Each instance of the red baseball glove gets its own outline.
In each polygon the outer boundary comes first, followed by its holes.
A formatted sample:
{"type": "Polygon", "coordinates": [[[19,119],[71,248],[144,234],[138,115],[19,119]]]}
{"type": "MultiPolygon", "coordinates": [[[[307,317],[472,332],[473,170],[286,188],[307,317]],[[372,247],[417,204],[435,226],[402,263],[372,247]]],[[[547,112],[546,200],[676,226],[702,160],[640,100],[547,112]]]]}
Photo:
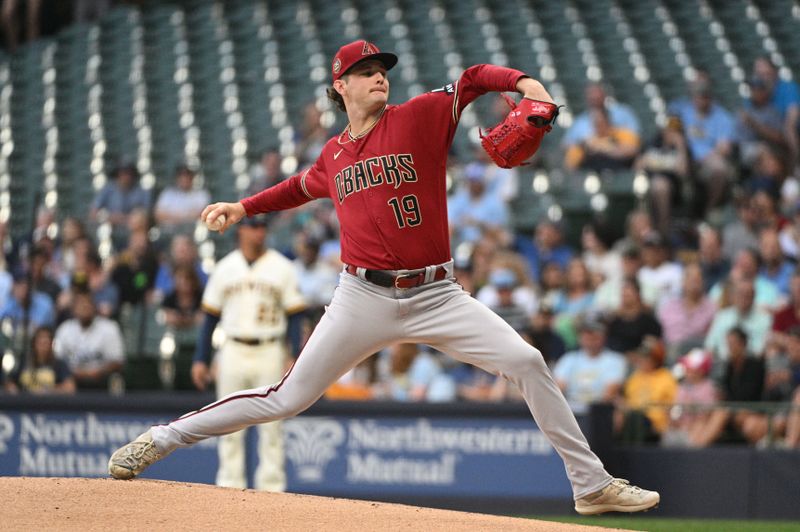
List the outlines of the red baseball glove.
{"type": "Polygon", "coordinates": [[[559,113],[559,108],[556,104],[526,98],[522,99],[518,105],[508,95],[502,94],[512,110],[502,122],[496,126],[487,130],[485,135],[481,133],[481,142],[482,146],[496,164],[503,168],[510,168],[521,165],[537,151],[545,134],[550,131],[559,113]]]}

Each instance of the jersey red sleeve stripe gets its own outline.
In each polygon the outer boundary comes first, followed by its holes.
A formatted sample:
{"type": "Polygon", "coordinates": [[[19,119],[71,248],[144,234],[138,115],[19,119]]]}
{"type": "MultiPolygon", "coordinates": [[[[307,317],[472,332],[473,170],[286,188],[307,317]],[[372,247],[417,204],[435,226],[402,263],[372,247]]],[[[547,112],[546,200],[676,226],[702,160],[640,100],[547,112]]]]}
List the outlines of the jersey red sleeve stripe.
{"type": "Polygon", "coordinates": [[[488,64],[482,64],[469,67],[463,72],[456,85],[453,112],[454,122],[458,122],[461,113],[466,106],[480,96],[488,92],[515,92],[517,83],[520,78],[527,76],[524,72],[514,69],[488,64]]]}

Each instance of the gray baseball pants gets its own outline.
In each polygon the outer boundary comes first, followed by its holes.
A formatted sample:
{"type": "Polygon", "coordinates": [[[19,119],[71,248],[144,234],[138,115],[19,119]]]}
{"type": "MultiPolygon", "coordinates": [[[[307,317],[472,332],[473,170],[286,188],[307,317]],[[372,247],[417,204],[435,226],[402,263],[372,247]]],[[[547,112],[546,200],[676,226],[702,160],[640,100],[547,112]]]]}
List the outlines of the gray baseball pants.
{"type": "Polygon", "coordinates": [[[538,350],[528,344],[505,322],[488,308],[473,298],[452,280],[439,281],[411,289],[384,288],[343,272],[332,301],[291,370],[276,384],[234,393],[168,424],[153,427],[150,432],[157,447],[164,457],[178,447],[186,447],[206,438],[228,434],[250,426],[274,421],[297,415],[318,400],[328,387],[359,362],[390,344],[398,342],[424,343],[455,358],[507,378],[519,388],[537,423],[563,460],[576,499],[602,489],[612,480],[582,434],[574,416],[538,350]]]}

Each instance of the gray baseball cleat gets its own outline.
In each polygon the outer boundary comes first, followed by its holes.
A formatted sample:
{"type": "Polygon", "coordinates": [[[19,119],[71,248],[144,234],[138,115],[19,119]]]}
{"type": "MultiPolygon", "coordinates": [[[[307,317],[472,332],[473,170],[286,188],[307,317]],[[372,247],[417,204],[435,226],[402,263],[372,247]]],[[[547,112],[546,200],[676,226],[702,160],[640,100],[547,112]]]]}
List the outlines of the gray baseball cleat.
{"type": "Polygon", "coordinates": [[[660,501],[660,496],[658,492],[646,490],[630,484],[628,480],[615,478],[610,484],[601,490],[576,500],[575,509],[580,515],[591,515],[609,512],[635,512],[646,511],[657,507],[660,501]]]}
{"type": "Polygon", "coordinates": [[[151,465],[162,458],[154,443],[149,430],[148,430],[133,441],[121,447],[111,455],[108,466],[109,473],[113,478],[125,480],[134,478],[151,465]]]}

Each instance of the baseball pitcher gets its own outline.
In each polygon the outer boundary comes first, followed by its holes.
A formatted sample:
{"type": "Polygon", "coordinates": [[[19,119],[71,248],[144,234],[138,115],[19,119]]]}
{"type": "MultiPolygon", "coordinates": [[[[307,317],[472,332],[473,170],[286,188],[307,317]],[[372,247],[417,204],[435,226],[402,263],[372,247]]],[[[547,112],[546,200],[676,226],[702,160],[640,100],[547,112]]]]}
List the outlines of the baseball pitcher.
{"type": "Polygon", "coordinates": [[[227,434],[253,424],[269,422],[295,415],[313,404],[332,382],[369,355],[394,342],[422,343],[512,381],[523,394],[537,424],[563,459],[579,513],[592,514],[610,511],[636,512],[655,507],[660,495],[611,477],[588,445],[539,351],[524,341],[507,323],[454,282],[448,230],[445,177],[446,158],[464,107],[486,92],[518,91],[524,98],[484,139],[483,146],[499,165],[518,166],[537,149],[559,111],[542,85],[518,70],[490,65],[471,66],[454,82],[398,105],[388,105],[390,83],[386,74],[398,61],[394,54],[380,52],[374,44],[360,40],[341,47],[332,62],[333,84],[327,94],[350,119],[346,128],[327,143],[313,166],[285,181],[237,203],[215,203],[205,209],[201,218],[212,224],[224,215],[221,231],[247,216],[296,207],[318,198],[332,198],[340,221],[342,261],[345,265],[334,297],[291,370],[277,383],[233,394],[168,424],[154,427],[111,455],[109,470],[115,478],[131,478],[176,449],[212,436],[227,434]]]}

